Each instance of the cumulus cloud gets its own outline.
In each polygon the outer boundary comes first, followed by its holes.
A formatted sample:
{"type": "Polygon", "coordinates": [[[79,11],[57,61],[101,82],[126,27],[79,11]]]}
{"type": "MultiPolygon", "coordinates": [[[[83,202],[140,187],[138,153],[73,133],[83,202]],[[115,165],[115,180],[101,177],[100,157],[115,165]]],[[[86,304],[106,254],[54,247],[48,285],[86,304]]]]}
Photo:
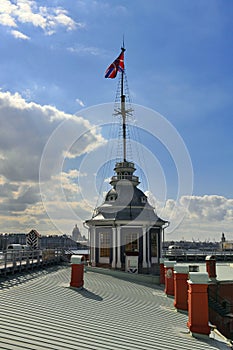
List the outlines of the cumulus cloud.
{"type": "MultiPolygon", "coordinates": [[[[17,27],[17,25],[13,17],[11,17],[11,15],[7,13],[0,13],[0,24],[4,26],[15,27],[17,27]]],[[[0,10],[1,11],[3,11],[3,9],[0,10]]]]}
{"type": "Polygon", "coordinates": [[[168,235],[167,239],[172,236],[184,237],[186,239],[191,239],[194,237],[204,240],[207,238],[216,239],[220,239],[220,232],[225,231],[232,234],[233,220],[233,199],[218,195],[188,196],[181,196],[178,200],[168,199],[163,202],[157,201],[152,194],[148,192],[147,195],[151,204],[155,207],[157,214],[164,219],[170,221],[170,226],[166,231],[168,235]]]}
{"type": "MultiPolygon", "coordinates": [[[[84,24],[76,22],[71,18],[66,10],[60,7],[52,7],[40,6],[36,1],[32,0],[15,0],[14,2],[10,0],[1,0],[0,15],[0,24],[4,26],[16,28],[23,24],[28,23],[35,27],[41,28],[46,35],[50,35],[54,34],[59,27],[64,27],[68,31],[74,30],[78,27],[84,27],[84,24]]],[[[15,38],[26,39],[27,35],[23,34],[19,31],[11,31],[11,33],[15,38]]]]}
{"type": "Polygon", "coordinates": [[[214,195],[206,195],[202,196],[192,196],[188,198],[185,196],[181,197],[180,204],[185,206],[186,200],[190,201],[188,209],[188,214],[190,218],[204,219],[209,220],[223,221],[227,218],[232,211],[233,207],[233,199],[228,199],[222,196],[214,195]]]}
{"type": "MultiPolygon", "coordinates": [[[[46,154],[46,168],[41,179],[48,193],[51,188],[54,190],[51,199],[58,203],[63,201],[58,190],[60,186],[68,201],[77,201],[77,195],[79,191],[77,180],[80,176],[86,176],[74,168],[68,171],[59,171],[55,166],[58,158],[64,162],[66,155],[70,155],[73,159],[78,155],[83,155],[98,146],[102,144],[103,140],[97,129],[91,125],[88,121],[81,117],[68,114],[53,107],[48,105],[43,106],[32,102],[26,102],[19,93],[0,92],[0,175],[0,231],[5,231],[4,222],[6,217],[21,216],[19,222],[24,223],[23,217],[28,217],[29,213],[33,214],[36,222],[36,215],[42,216],[42,210],[39,183],[39,171],[42,155],[43,157],[45,147],[53,137],[51,135],[57,135],[58,139],[53,139],[54,143],[50,153],[46,154]],[[75,142],[69,143],[70,138],[75,139],[83,135],[81,142],[75,142]]],[[[45,209],[43,212],[44,218],[48,218],[45,209]]]]}
{"type": "Polygon", "coordinates": [[[193,195],[189,196],[181,196],[178,200],[171,199],[167,199],[163,202],[159,201],[155,198],[151,192],[147,191],[146,194],[150,203],[156,209],[157,213],[165,219],[172,221],[172,219],[177,219],[179,216],[184,215],[185,219],[201,221],[205,220],[208,221],[223,221],[228,219],[233,220],[232,211],[233,213],[233,199],[229,199],[223,196],[215,195],[209,195],[197,196],[193,195]]]}

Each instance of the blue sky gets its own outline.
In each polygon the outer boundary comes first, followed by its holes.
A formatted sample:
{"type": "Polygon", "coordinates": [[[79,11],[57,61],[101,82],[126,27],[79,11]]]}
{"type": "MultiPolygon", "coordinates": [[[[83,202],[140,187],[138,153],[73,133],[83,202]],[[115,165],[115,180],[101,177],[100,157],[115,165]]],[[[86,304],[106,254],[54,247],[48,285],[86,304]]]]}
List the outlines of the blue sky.
{"type": "MultiPolygon", "coordinates": [[[[78,124],[83,132],[97,123],[95,106],[114,102],[118,80],[104,79],[104,70],[119,54],[124,34],[126,47],[125,62],[131,98],[132,102],[159,113],[173,126],[184,141],[191,158],[193,169],[193,192],[184,194],[190,198],[177,198],[177,179],[171,159],[171,152],[164,152],[164,145],[153,142],[142,133],[143,144],[146,149],[150,149],[158,161],[156,168],[167,191],[163,203],[156,195],[156,173],[154,187],[149,189],[158,212],[165,218],[174,219],[171,210],[178,203],[179,212],[190,202],[187,216],[179,227],[174,227],[169,237],[175,238],[190,237],[219,240],[222,230],[231,240],[233,228],[233,194],[232,185],[233,165],[232,110],[233,76],[232,72],[233,2],[220,0],[195,1],[169,0],[100,1],[56,0],[52,1],[1,0],[0,17],[0,79],[1,95],[0,114],[1,128],[0,157],[2,161],[1,172],[0,231],[22,232],[30,230],[32,226],[43,233],[56,231],[51,213],[46,216],[42,207],[38,182],[39,176],[39,166],[45,145],[54,130],[65,120],[69,119],[72,129],[78,124]]],[[[80,192],[88,169],[81,173],[79,166],[87,153],[90,158],[93,151],[102,148],[106,140],[106,133],[102,127],[103,135],[99,134],[100,130],[94,130],[68,156],[62,174],[68,198],[77,217],[68,215],[59,226],[60,231],[70,232],[76,222],[81,226],[82,219],[90,217],[91,208],[87,209],[82,197],[75,198],[75,194],[80,192]]],[[[147,126],[146,113],[142,116],[135,114],[140,127],[147,126]]],[[[57,179],[58,174],[51,172],[46,175],[46,181],[57,179]]],[[[156,136],[159,129],[155,123],[150,133],[156,136]]],[[[151,162],[145,161],[146,167],[150,173],[151,162]]],[[[56,204],[63,210],[58,197],[56,204]]],[[[60,151],[65,151],[61,140],[60,151]]],[[[108,115],[103,122],[108,123],[108,115]]],[[[93,169],[93,173],[98,173],[98,169],[93,169]]]]}

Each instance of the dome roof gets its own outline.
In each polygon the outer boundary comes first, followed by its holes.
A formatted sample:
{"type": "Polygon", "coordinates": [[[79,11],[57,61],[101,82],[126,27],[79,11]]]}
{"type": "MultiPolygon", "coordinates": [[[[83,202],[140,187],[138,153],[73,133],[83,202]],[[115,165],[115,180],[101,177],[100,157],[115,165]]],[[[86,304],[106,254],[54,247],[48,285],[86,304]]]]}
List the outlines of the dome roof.
{"type": "Polygon", "coordinates": [[[152,206],[148,202],[147,197],[137,186],[139,183],[138,177],[133,175],[135,170],[134,163],[125,161],[116,164],[115,170],[117,175],[112,177],[110,183],[112,187],[106,195],[104,201],[94,212],[91,220],[87,220],[86,223],[94,225],[96,222],[104,224],[110,221],[124,221],[127,223],[134,220],[146,223],[152,225],[163,225],[165,222],[157,216],[152,206]]]}
{"type": "Polygon", "coordinates": [[[125,182],[120,180],[117,185],[108,192],[102,205],[98,207],[94,216],[96,219],[100,219],[129,220],[133,220],[137,219],[149,221],[157,221],[158,218],[154,211],[154,208],[148,203],[146,195],[139,189],[131,184],[129,181],[125,182]]]}

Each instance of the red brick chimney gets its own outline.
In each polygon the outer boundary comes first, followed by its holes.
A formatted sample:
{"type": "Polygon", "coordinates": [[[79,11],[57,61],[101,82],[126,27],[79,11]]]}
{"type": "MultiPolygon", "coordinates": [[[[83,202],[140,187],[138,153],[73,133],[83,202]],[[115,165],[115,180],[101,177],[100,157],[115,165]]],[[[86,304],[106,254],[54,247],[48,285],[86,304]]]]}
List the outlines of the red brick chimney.
{"type": "Polygon", "coordinates": [[[216,274],[216,260],[215,256],[211,255],[209,256],[207,256],[205,260],[206,260],[206,270],[208,274],[210,279],[212,280],[216,280],[217,275],[216,274]]]}
{"type": "Polygon", "coordinates": [[[187,325],[189,329],[193,336],[198,337],[209,336],[210,332],[209,320],[208,297],[208,293],[207,289],[209,280],[208,273],[190,272],[189,274],[188,287],[189,285],[188,294],[188,320],[187,325]]]}
{"type": "Polygon", "coordinates": [[[176,261],[164,261],[165,279],[165,292],[167,295],[174,296],[174,266],[176,263],[176,261]]]}
{"type": "Polygon", "coordinates": [[[187,312],[188,308],[188,284],[187,282],[188,278],[189,266],[187,265],[179,265],[177,263],[174,267],[174,295],[175,299],[174,301],[174,305],[178,311],[182,310],[187,312]]]}
{"type": "Polygon", "coordinates": [[[82,288],[84,284],[83,276],[84,274],[84,264],[83,266],[82,257],[84,256],[78,255],[72,255],[71,258],[71,277],[70,286],[73,287],[78,288],[82,288]]]}

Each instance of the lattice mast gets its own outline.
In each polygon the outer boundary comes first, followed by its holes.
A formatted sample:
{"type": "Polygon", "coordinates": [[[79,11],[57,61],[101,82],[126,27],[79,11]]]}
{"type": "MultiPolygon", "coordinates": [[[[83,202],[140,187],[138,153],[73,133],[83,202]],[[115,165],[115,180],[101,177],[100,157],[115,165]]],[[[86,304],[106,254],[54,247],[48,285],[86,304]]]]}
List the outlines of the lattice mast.
{"type": "MultiPolygon", "coordinates": [[[[116,108],[114,114],[117,115],[121,115],[122,119],[122,129],[123,133],[122,137],[123,147],[123,161],[127,163],[127,131],[126,133],[127,125],[127,115],[131,115],[132,111],[134,111],[130,108],[126,109],[126,96],[124,90],[125,70],[124,68],[120,70],[121,75],[120,78],[120,83],[121,87],[120,92],[120,108],[116,108]]],[[[124,42],[123,41],[123,45],[121,48],[121,54],[119,57],[125,52],[124,42]]],[[[123,63],[123,68],[124,66],[124,61],[123,63]]]]}
{"type": "MultiPolygon", "coordinates": [[[[121,110],[122,120],[123,138],[123,159],[125,163],[126,161],[126,115],[125,102],[124,85],[124,70],[122,70],[121,75],[121,110]]],[[[122,48],[121,48],[123,52],[125,51],[124,44],[122,48]]]]}

